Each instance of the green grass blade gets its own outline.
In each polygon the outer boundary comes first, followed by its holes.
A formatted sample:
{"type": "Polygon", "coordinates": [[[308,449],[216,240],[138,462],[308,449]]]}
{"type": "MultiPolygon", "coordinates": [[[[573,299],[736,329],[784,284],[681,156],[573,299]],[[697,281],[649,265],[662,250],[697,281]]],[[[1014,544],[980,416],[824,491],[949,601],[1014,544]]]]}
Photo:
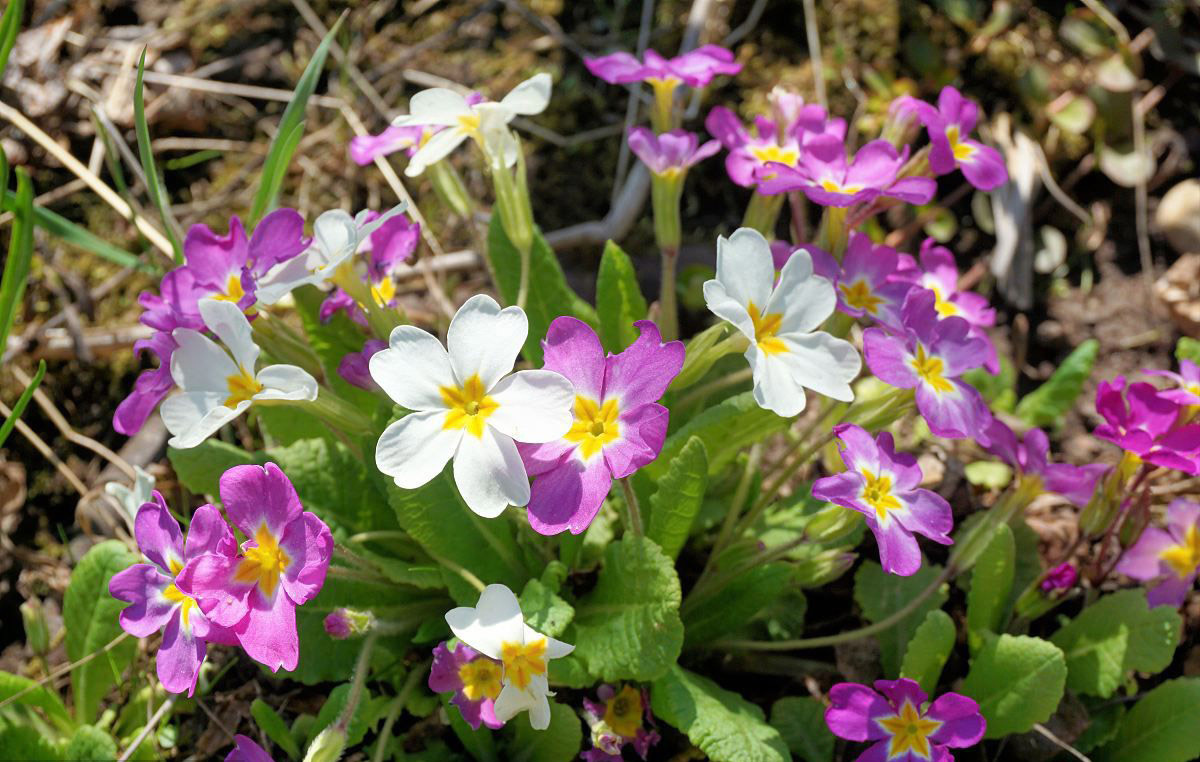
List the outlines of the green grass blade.
{"type": "Polygon", "coordinates": [[[16,170],[17,190],[14,198],[13,219],[8,252],[0,284],[0,349],[7,346],[7,338],[12,327],[27,282],[33,251],[32,231],[33,227],[33,188],[28,175],[21,167],[16,170]]]}
{"type": "Polygon", "coordinates": [[[10,0],[0,21],[0,75],[5,70],[8,59],[19,32],[25,4],[24,0],[10,0]]]}
{"type": "Polygon", "coordinates": [[[145,114],[143,81],[146,50],[144,47],[139,61],[134,94],[134,106],[135,128],[141,164],[146,176],[147,190],[162,219],[165,233],[171,243],[174,261],[181,266],[184,262],[181,242],[177,230],[178,224],[171,213],[167,197],[160,181],[150,141],[150,136],[145,114]]]}
{"type": "MultiPolygon", "coordinates": [[[[34,225],[61,239],[66,243],[101,257],[123,267],[129,267],[151,274],[157,274],[161,272],[160,268],[142,261],[137,255],[111,244],[78,225],[48,209],[34,205],[33,210],[33,219],[34,225]]],[[[13,194],[7,193],[0,204],[2,210],[16,213],[17,201],[13,194]]]]}
{"type": "Polygon", "coordinates": [[[303,73],[283,114],[276,134],[264,163],[258,189],[253,202],[249,220],[252,228],[274,204],[293,154],[303,133],[306,103],[313,92],[322,71],[330,47],[344,19],[344,13],[321,42],[303,73]]]}
{"type": "Polygon", "coordinates": [[[23,413],[34,393],[42,381],[46,371],[46,365],[44,360],[40,360],[39,365],[34,377],[13,406],[11,415],[6,418],[0,426],[0,446],[3,446],[7,438],[15,426],[16,422],[23,413]]]}

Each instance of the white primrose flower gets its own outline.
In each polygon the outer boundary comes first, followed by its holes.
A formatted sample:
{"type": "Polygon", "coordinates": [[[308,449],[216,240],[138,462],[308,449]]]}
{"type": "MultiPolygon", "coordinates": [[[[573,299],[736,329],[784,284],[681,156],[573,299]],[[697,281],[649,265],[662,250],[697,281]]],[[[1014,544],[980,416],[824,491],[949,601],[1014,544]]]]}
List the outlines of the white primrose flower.
{"type": "Polygon", "coordinates": [[[142,505],[153,500],[153,493],[156,481],[154,477],[141,467],[134,464],[135,479],[131,487],[117,481],[107,482],[104,486],[105,492],[116,500],[121,508],[121,514],[132,535],[136,516],[142,505]]]}
{"type": "MultiPolygon", "coordinates": [[[[540,73],[519,84],[498,102],[487,101],[472,105],[461,93],[445,88],[433,88],[416,93],[409,102],[410,113],[392,121],[394,126],[442,126],[446,128],[435,133],[410,159],[405,174],[411,177],[419,176],[426,168],[447,156],[468,137],[482,141],[480,131],[506,125],[519,115],[535,115],[544,111],[549,102],[552,84],[550,74],[540,73]]],[[[515,151],[506,151],[503,156],[507,167],[516,161],[515,151]]]]}
{"type": "Polygon", "coordinates": [[[515,306],[503,309],[489,296],[476,295],[463,304],[449,324],[446,349],[432,334],[410,325],[396,327],[390,335],[389,348],[376,353],[369,362],[370,376],[396,404],[414,411],[388,426],[379,439],[376,451],[376,466],[403,488],[418,488],[437,476],[452,457],[455,483],[470,510],[484,517],[497,517],[508,505],[525,506],[530,498],[529,479],[515,443],[544,443],[560,439],[571,427],[574,386],[560,374],[545,370],[511,371],[529,330],[525,311],[515,306]]]}
{"type": "Polygon", "coordinates": [[[170,446],[181,449],[194,447],[241,414],[254,403],[277,401],[313,401],[318,395],[317,381],[308,373],[297,366],[280,364],[268,366],[254,372],[260,349],[252,340],[250,322],[234,303],[205,298],[198,306],[206,327],[224,343],[223,347],[198,331],[178,327],[172,334],[178,346],[172,355],[170,363],[171,376],[181,392],[166,399],[161,405],[161,415],[164,423],[173,436],[169,442],[170,446]]]}
{"type": "Polygon", "coordinates": [[[296,288],[306,284],[321,285],[331,280],[338,269],[349,261],[371,234],[392,217],[405,211],[407,204],[402,202],[368,223],[365,210],[353,217],[343,210],[330,210],[319,215],[313,225],[313,241],[305,252],[272,268],[258,283],[256,295],[259,303],[272,306],[296,288]]]}
{"type": "Polygon", "coordinates": [[[502,688],[494,703],[496,719],[504,723],[520,712],[528,709],[531,726],[537,730],[546,730],[550,721],[549,691],[547,673],[549,660],[566,656],[574,650],[574,646],[539,633],[525,624],[517,597],[504,584],[491,584],[484,589],[475,607],[459,607],[447,612],[445,618],[455,636],[462,642],[502,664],[502,688]]]}
{"type": "Polygon", "coordinates": [[[716,279],[705,282],[703,291],[707,306],[716,315],[732,324],[752,342],[744,354],[753,370],[753,394],[759,405],[784,417],[796,416],[806,405],[805,388],[841,401],[854,400],[849,383],[859,374],[862,360],[851,343],[816,330],[833,312],[837,297],[830,281],[814,274],[811,256],[802,249],[793,253],[782,269],[777,285],[769,244],[759,232],[749,228],[739,228],[729,238],[718,238],[716,279]]]}

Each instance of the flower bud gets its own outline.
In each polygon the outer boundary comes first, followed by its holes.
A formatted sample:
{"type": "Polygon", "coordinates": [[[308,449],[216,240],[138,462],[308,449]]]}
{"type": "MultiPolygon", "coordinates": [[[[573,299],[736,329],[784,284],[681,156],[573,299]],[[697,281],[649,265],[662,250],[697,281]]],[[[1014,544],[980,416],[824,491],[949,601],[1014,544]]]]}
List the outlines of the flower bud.
{"type": "Polygon", "coordinates": [[[1044,576],[1039,585],[1040,589],[1045,592],[1070,588],[1074,585],[1079,575],[1073,564],[1067,562],[1059,565],[1048,571],[1044,576]]]}
{"type": "Polygon", "coordinates": [[[34,597],[22,603],[19,607],[25,629],[27,646],[38,656],[45,656],[49,650],[49,630],[42,604],[38,598],[34,597]]]}
{"type": "Polygon", "coordinates": [[[364,611],[346,608],[339,608],[328,614],[324,621],[324,629],[330,637],[340,640],[364,635],[372,629],[375,624],[375,616],[369,611],[364,611]]]}
{"type": "Polygon", "coordinates": [[[846,573],[856,560],[856,555],[843,549],[830,549],[801,560],[796,564],[794,579],[802,588],[816,587],[829,583],[846,573]]]}
{"type": "Polygon", "coordinates": [[[346,736],[345,731],[339,728],[335,724],[326,728],[319,733],[310,746],[303,762],[336,762],[341,756],[346,744],[346,736]]]}
{"type": "Polygon", "coordinates": [[[861,523],[862,515],[854,511],[835,505],[828,505],[817,513],[809,522],[805,528],[805,535],[814,542],[821,543],[834,542],[844,537],[854,530],[861,523]]]}

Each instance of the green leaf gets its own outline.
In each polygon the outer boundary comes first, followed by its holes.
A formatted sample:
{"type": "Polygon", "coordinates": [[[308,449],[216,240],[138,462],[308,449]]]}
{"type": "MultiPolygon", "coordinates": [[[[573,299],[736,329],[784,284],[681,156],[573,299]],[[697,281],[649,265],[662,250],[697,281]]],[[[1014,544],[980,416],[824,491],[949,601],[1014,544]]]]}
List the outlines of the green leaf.
{"type": "Polygon", "coordinates": [[[380,407],[379,395],[347,383],[337,371],[340,363],[346,354],[362,351],[366,340],[361,328],[342,312],[334,314],[330,319],[323,321],[320,316],[320,307],[327,295],[312,285],[306,285],[292,291],[292,296],[310,346],[320,359],[327,381],[337,395],[356,404],[360,409],[372,413],[380,407]]]}
{"type": "Polygon", "coordinates": [[[1109,742],[1115,737],[1118,731],[1120,722],[1127,712],[1127,707],[1123,704],[1117,704],[1089,710],[1089,724],[1082,734],[1073,741],[1072,745],[1083,754],[1087,754],[1109,742]]]}
{"type": "Polygon", "coordinates": [[[927,694],[934,695],[941,673],[956,642],[956,632],[953,620],[948,614],[940,609],[936,609],[929,612],[915,632],[908,645],[899,676],[916,680],[927,694]]]}
{"type": "Polygon", "coordinates": [[[1177,610],[1164,606],[1149,609],[1143,589],[1129,589],[1100,598],[1052,636],[1051,641],[1063,650],[1069,672],[1067,684],[1073,692],[1109,698],[1122,684],[1128,671],[1155,673],[1169,666],[1178,642],[1181,620],[1177,610]]]}
{"type": "MultiPolygon", "coordinates": [[[[346,747],[351,748],[360,743],[368,730],[373,730],[381,717],[381,711],[390,699],[372,699],[368,690],[365,687],[346,727],[346,747]]],[[[343,682],[332,690],[309,729],[308,743],[311,744],[320,732],[335,722],[341,715],[347,704],[351,685],[343,682]]],[[[357,644],[361,647],[361,641],[357,644]]]]}
{"type": "Polygon", "coordinates": [[[1047,641],[1032,637],[1003,634],[990,637],[973,658],[960,692],[975,699],[987,722],[986,738],[998,738],[1010,734],[1030,731],[1036,723],[1045,722],[1055,711],[1063,695],[1067,671],[1064,655],[1058,647],[1047,641]]]}
{"type": "Polygon", "coordinates": [[[7,346],[7,339],[15,320],[27,282],[33,253],[32,231],[33,227],[33,188],[25,168],[18,167],[16,171],[17,184],[8,252],[0,281],[0,350],[7,346]]]}
{"type": "Polygon", "coordinates": [[[323,70],[328,51],[342,24],[344,14],[333,26],[318,46],[303,73],[283,114],[263,166],[248,222],[248,227],[253,228],[274,204],[294,152],[304,131],[304,120],[306,105],[316,86],[323,70]]]}
{"type": "MultiPolygon", "coordinates": [[[[496,751],[496,741],[497,737],[489,727],[483,726],[477,729],[472,729],[462,717],[460,710],[449,701],[453,695],[448,693],[441,696],[443,710],[449,721],[451,729],[471,757],[479,762],[498,762],[498,757],[496,751]]],[[[551,704],[552,718],[553,722],[553,704],[551,704]]],[[[402,756],[402,760],[408,759],[402,756]]]]}
{"type": "Polygon", "coordinates": [[[349,530],[356,532],[393,529],[397,527],[395,515],[388,509],[385,485],[372,465],[369,470],[363,459],[335,440],[320,438],[299,440],[288,446],[268,450],[266,458],[278,464],[292,482],[306,509],[349,530]]]}
{"type": "Polygon", "coordinates": [[[609,239],[604,249],[599,267],[596,286],[596,302],[600,325],[600,336],[605,349],[612,352],[620,352],[633,343],[640,335],[632,323],[647,318],[647,303],[640,289],[635,269],[628,255],[614,242],[609,239]]]}
{"type": "Polygon", "coordinates": [[[1186,762],[1200,757],[1200,735],[1197,731],[1196,719],[1200,712],[1200,678],[1189,677],[1175,679],[1162,684],[1145,694],[1120,722],[1115,738],[1092,756],[1098,762],[1186,762]]]}
{"type": "Polygon", "coordinates": [[[1196,364],[1200,364],[1200,341],[1183,335],[1178,341],[1175,348],[1175,356],[1178,363],[1186,359],[1196,364]]]}
{"type": "Polygon", "coordinates": [[[10,0],[0,21],[0,75],[4,72],[10,54],[20,30],[20,26],[23,19],[25,0],[10,0]]]}
{"type": "Polygon", "coordinates": [[[824,721],[825,707],[820,701],[810,697],[786,697],[778,700],[771,706],[770,723],[779,733],[790,751],[803,762],[832,762],[835,740],[824,721]]]}
{"type": "Polygon", "coordinates": [[[1083,385],[1091,373],[1099,351],[1099,341],[1089,338],[1073,350],[1046,382],[1020,400],[1014,412],[1017,416],[1032,426],[1047,427],[1059,422],[1072,407],[1082,391],[1083,385]]]}
{"type": "Polygon", "coordinates": [[[117,745],[113,738],[106,732],[92,725],[82,725],[76,729],[66,747],[63,758],[72,762],[92,762],[96,760],[115,760],[118,755],[117,745]]]}
{"type": "MultiPolygon", "coordinates": [[[[66,243],[100,257],[122,267],[128,267],[145,273],[156,274],[161,272],[160,268],[147,263],[137,256],[102,239],[75,223],[48,209],[35,205],[33,209],[33,223],[66,243]]],[[[3,206],[5,211],[13,211],[16,203],[14,197],[10,195],[5,197],[3,206]]]]}
{"type": "Polygon", "coordinates": [[[241,448],[214,438],[209,438],[196,447],[181,450],[169,447],[166,453],[179,480],[193,494],[217,497],[219,493],[219,479],[224,472],[234,466],[265,461],[241,448]]]}
{"type": "Polygon", "coordinates": [[[268,704],[261,699],[257,698],[252,702],[250,709],[251,714],[259,729],[277,746],[285,752],[290,759],[300,759],[300,748],[283,718],[268,704]]]}
{"type": "MultiPolygon", "coordinates": [[[[878,622],[901,609],[930,585],[940,575],[941,567],[925,564],[914,575],[906,577],[885,573],[879,563],[866,561],[855,575],[854,597],[867,621],[878,622]]],[[[894,626],[877,635],[885,675],[898,675],[909,642],[929,611],[940,608],[947,598],[947,592],[940,588],[910,614],[894,626]]]]}
{"type": "Polygon", "coordinates": [[[651,691],[652,709],[658,719],[678,729],[714,762],[787,762],[790,758],[788,749],[778,730],[766,723],[761,709],[735,693],[723,689],[710,680],[675,665],[662,677],[654,681],[651,691]]]}
{"type": "Polygon", "coordinates": [[[568,762],[579,757],[583,739],[583,732],[580,718],[571,708],[556,702],[550,702],[551,718],[550,725],[543,731],[534,730],[522,717],[516,723],[515,736],[507,758],[513,762],[568,762]]]}
{"type": "MultiPolygon", "coordinates": [[[[525,309],[529,322],[529,330],[523,351],[527,361],[540,368],[543,357],[541,343],[551,322],[556,318],[564,315],[573,316],[596,328],[599,322],[595,310],[571,289],[555,253],[539,231],[535,227],[531,253],[528,296],[525,309]]],[[[493,214],[490,222],[487,241],[488,253],[496,278],[498,287],[506,302],[515,304],[520,284],[520,254],[504,233],[499,214],[493,214]]]]}
{"type": "Polygon", "coordinates": [[[47,718],[59,728],[65,730],[75,726],[60,697],[54,692],[26,677],[6,672],[0,671],[0,703],[24,691],[28,691],[13,703],[17,706],[36,707],[42,710],[47,718]]]}
{"type": "Polygon", "coordinates": [[[550,637],[558,637],[564,632],[574,618],[575,612],[572,606],[539,580],[531,579],[526,584],[519,598],[521,611],[524,615],[526,623],[535,630],[550,637]]]}
{"type": "Polygon", "coordinates": [[[685,358],[682,369],[668,388],[670,392],[678,393],[697,382],[707,374],[716,362],[730,353],[728,345],[721,341],[727,332],[727,324],[719,322],[687,340],[685,358]]]}
{"type": "Polygon", "coordinates": [[[702,439],[693,435],[671,460],[665,474],[657,480],[658,488],[649,500],[650,509],[646,536],[655,541],[671,559],[677,558],[687,539],[703,501],[708,482],[708,465],[706,448],[702,439]]]}
{"type": "Polygon", "coordinates": [[[1015,541],[1011,529],[1005,524],[1000,524],[974,566],[967,598],[967,617],[968,639],[973,652],[982,645],[985,632],[999,633],[1008,612],[1008,602],[1012,591],[1015,565],[1015,541]]]}
{"type": "Polygon", "coordinates": [[[703,645],[744,627],[757,614],[787,592],[793,573],[791,565],[781,563],[771,563],[751,568],[739,575],[715,595],[704,598],[696,605],[688,609],[683,618],[685,634],[685,647],[690,649],[703,645]]]}
{"type": "MultiPolygon", "coordinates": [[[[43,379],[46,371],[46,365],[44,360],[39,360],[39,364],[34,376],[11,409],[11,413],[0,426],[0,446],[2,446],[20,418],[37,388],[43,379]]],[[[5,346],[0,343],[0,347],[5,346]]]]}
{"type": "MultiPolygon", "coordinates": [[[[447,472],[444,472],[419,489],[410,490],[388,485],[388,500],[402,528],[436,560],[445,559],[461,566],[489,584],[502,583],[513,589],[521,589],[530,575],[515,541],[511,522],[485,519],[472,512],[462,500],[447,472]]],[[[462,605],[474,605],[478,598],[478,590],[447,568],[444,572],[453,598],[462,605]]]]}
{"type": "Polygon", "coordinates": [[[160,179],[152,150],[144,103],[144,75],[146,48],[143,48],[139,61],[134,92],[134,113],[135,129],[139,152],[139,158],[145,175],[148,195],[158,210],[164,226],[164,231],[171,244],[175,263],[181,266],[184,262],[182,245],[177,230],[177,223],[170,209],[170,204],[160,179]]]}
{"type": "Polygon", "coordinates": [[[668,437],[658,458],[641,470],[653,481],[663,478],[670,464],[693,436],[698,437],[705,446],[708,459],[708,472],[711,477],[718,474],[746,447],[786,428],[789,421],[757,405],[750,391],[726,399],[695,416],[676,432],[668,437]]]}
{"type": "Polygon", "coordinates": [[[653,541],[645,538],[627,537],[609,545],[605,550],[604,563],[595,588],[577,603],[575,621],[575,653],[588,671],[606,681],[631,680],[648,681],[662,676],[678,657],[682,647],[684,631],[678,612],[681,600],[680,584],[672,562],[653,541]]]}
{"type": "MultiPolygon", "coordinates": [[[[119,612],[127,605],[109,595],[109,582],[114,574],[139,561],[120,541],[110,540],[94,545],[76,565],[64,596],[63,613],[68,659],[76,661],[102,649],[123,632],[118,621],[119,612]]],[[[100,703],[110,688],[119,681],[122,673],[132,660],[137,639],[130,638],[116,647],[71,671],[75,716],[79,723],[91,723],[98,718],[100,703]]]]}
{"type": "Polygon", "coordinates": [[[19,760],[25,760],[54,761],[63,759],[60,748],[35,727],[14,725],[6,727],[0,725],[0,747],[6,759],[19,760]]]}

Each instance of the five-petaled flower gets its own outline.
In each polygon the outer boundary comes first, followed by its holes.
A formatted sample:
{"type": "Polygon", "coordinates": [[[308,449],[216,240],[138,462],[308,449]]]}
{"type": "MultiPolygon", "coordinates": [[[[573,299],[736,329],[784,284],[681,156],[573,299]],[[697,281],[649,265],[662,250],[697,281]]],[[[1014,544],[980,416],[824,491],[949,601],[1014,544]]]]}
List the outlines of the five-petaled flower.
{"type": "Polygon", "coordinates": [[[701,144],[696,134],[682,130],[672,130],[656,136],[651,130],[643,127],[632,127],[628,135],[628,142],[631,150],[647,167],[653,173],[660,176],[678,177],[684,175],[688,169],[700,161],[713,155],[720,149],[720,144],[714,139],[701,144]]]}
{"type": "Polygon", "coordinates": [[[924,204],[931,200],[936,190],[936,182],[928,177],[899,177],[899,172],[907,157],[899,152],[885,140],[871,141],[859,149],[852,159],[847,159],[845,142],[832,136],[822,136],[809,142],[797,167],[778,162],[768,162],[757,174],[760,193],[776,194],[799,189],[814,203],[824,206],[847,207],[872,201],[881,196],[916,204],[924,204]]]}
{"type": "Polygon", "coordinates": [[[930,490],[919,488],[922,472],[914,456],[895,452],[892,434],[884,431],[873,438],[867,431],[853,424],[844,423],[834,427],[842,460],[848,470],[817,480],[812,487],[812,496],[863,513],[867,524],[876,538],[882,567],[887,572],[905,576],[913,575],[921,566],[921,553],[914,534],[920,534],[940,544],[949,545],[952,541],[948,534],[953,527],[952,511],[946,500],[930,490]]]}
{"type": "Polygon", "coordinates": [[[716,279],[705,282],[703,290],[708,309],[729,322],[751,341],[745,355],[753,371],[754,396],[759,405],[787,418],[798,414],[806,407],[805,387],[840,401],[851,401],[854,396],[849,384],[861,370],[861,359],[851,343],[815,329],[833,312],[837,299],[830,281],[814,274],[811,255],[802,249],[791,254],[781,271],[777,286],[773,257],[767,240],[754,229],[740,228],[728,238],[718,238],[716,279]]]}
{"type": "Polygon", "coordinates": [[[911,285],[894,281],[891,276],[896,272],[900,255],[892,248],[882,244],[874,244],[867,234],[856,232],[851,235],[841,266],[834,275],[839,308],[844,312],[855,317],[867,317],[892,330],[902,330],[901,309],[911,285]]]}
{"type": "Polygon", "coordinates": [[[1099,479],[1109,470],[1109,466],[1096,463],[1076,466],[1069,464],[1048,462],[1049,443],[1047,435],[1039,428],[1031,428],[1025,434],[1023,440],[1019,440],[1014,431],[996,417],[988,426],[987,437],[990,441],[985,449],[1001,458],[1016,470],[1022,480],[1037,479],[1043,490],[1059,494],[1078,507],[1084,507],[1092,497],[1099,479]]]}
{"type": "Polygon", "coordinates": [[[478,730],[481,724],[493,729],[501,727],[504,723],[496,718],[494,703],[502,691],[502,664],[462,642],[457,643],[452,650],[443,642],[434,649],[431,671],[428,681],[429,689],[436,693],[454,692],[451,701],[459,710],[464,720],[474,729],[478,730]]]}
{"type": "Polygon", "coordinates": [[[1116,571],[1138,580],[1156,583],[1147,592],[1149,606],[1169,605],[1177,607],[1184,602],[1200,570],[1200,504],[1184,499],[1176,499],[1168,506],[1165,527],[1148,526],[1135,543],[1127,549],[1116,567],[1116,571]]]}
{"type": "Polygon", "coordinates": [[[651,85],[657,93],[660,89],[670,92],[680,85],[692,87],[704,87],[720,74],[734,75],[741,71],[741,65],[735,61],[731,51],[716,45],[708,44],[670,59],[665,58],[652,49],[647,49],[641,61],[628,52],[620,51],[604,56],[584,59],[585,65],[592,74],[611,84],[624,84],[643,81],[651,85]]]}
{"type": "Polygon", "coordinates": [[[583,752],[581,756],[586,762],[621,762],[623,746],[631,745],[640,758],[645,760],[651,748],[662,739],[653,726],[653,718],[646,690],[627,683],[618,690],[613,685],[603,684],[597,690],[598,702],[584,697],[584,715],[590,729],[593,748],[583,752]]]}
{"type": "Polygon", "coordinates": [[[662,344],[657,326],[649,321],[637,321],[640,337],[622,353],[606,355],[595,332],[588,325],[572,317],[559,317],[551,324],[544,342],[545,369],[562,374],[574,387],[574,422],[562,438],[539,445],[524,445],[519,448],[528,472],[535,477],[527,517],[535,530],[546,535],[568,530],[575,535],[584,531],[595,518],[615,478],[624,478],[656,458],[662,449],[670,412],[658,402],[682,367],[685,347],[678,340],[662,344]]]}
{"type": "Polygon", "coordinates": [[[491,584],[483,590],[475,607],[459,607],[447,612],[445,618],[455,636],[463,643],[502,665],[501,689],[494,702],[495,718],[504,723],[520,712],[528,710],[531,727],[540,730],[547,728],[550,722],[549,691],[547,673],[549,660],[566,656],[574,650],[573,646],[541,634],[526,625],[517,598],[509,588],[501,584],[491,584]]]}
{"type": "Polygon", "coordinates": [[[132,604],[121,611],[119,621],[123,630],[136,637],[146,637],[163,629],[163,639],[156,659],[157,675],[167,692],[192,694],[206,653],[206,643],[235,644],[234,633],[205,617],[192,590],[178,578],[187,563],[209,554],[215,559],[232,558],[237,548],[233,535],[215,505],[203,505],[194,512],[185,543],[179,524],[170,513],[161,494],[155,491],[151,501],[142,505],[135,520],[134,534],[140,550],[151,563],[136,564],[113,575],[109,585],[110,594],[115,598],[132,604]]]}
{"type": "Polygon", "coordinates": [[[528,320],[523,310],[514,306],[503,309],[487,295],[476,295],[463,304],[450,323],[445,349],[435,336],[408,324],[392,330],[388,348],[374,355],[369,362],[371,377],[395,403],[414,411],[388,426],[378,440],[375,464],[401,488],[418,488],[437,476],[452,458],[454,479],[467,506],[480,516],[497,517],[508,505],[525,506],[531,498],[528,477],[515,443],[543,443],[561,439],[572,426],[571,406],[575,396],[571,382],[551,370],[527,370],[510,373],[528,334],[528,320]]]}
{"type": "Polygon", "coordinates": [[[842,683],[834,685],[829,692],[830,705],[825,714],[826,724],[834,735],[847,740],[874,744],[857,757],[857,762],[949,762],[954,759],[947,748],[967,748],[980,742],[986,730],[986,722],[974,699],[955,693],[945,693],[927,706],[928,698],[917,682],[905,677],[895,681],[879,680],[874,683],[874,690],[862,684],[842,683]]]}
{"type": "Polygon", "coordinates": [[[772,92],[777,108],[777,120],[761,116],[755,118],[752,129],[747,129],[730,109],[720,106],[712,108],[705,121],[705,127],[729,152],[726,158],[726,171],[735,184],[745,187],[757,186],[758,171],[765,168],[768,163],[778,163],[796,167],[805,148],[813,139],[826,135],[839,140],[845,138],[846,124],[841,118],[828,119],[825,109],[817,104],[804,104],[802,98],[786,93],[772,92]]]}
{"type": "Polygon", "coordinates": [[[1095,409],[1106,420],[1092,432],[1094,436],[1111,442],[1147,463],[1192,474],[1200,473],[1200,425],[1191,422],[1187,415],[1188,408],[1146,382],[1137,382],[1127,385],[1124,377],[1119,376],[1113,380],[1099,383],[1095,400],[1095,409]]]}
{"type": "Polygon", "coordinates": [[[979,190],[990,191],[1004,184],[1008,178],[1004,160],[995,149],[967,137],[974,128],[978,119],[978,107],[974,102],[964,98],[956,88],[947,86],[940,92],[937,108],[919,101],[918,114],[928,133],[930,141],[929,167],[939,175],[948,173],[959,167],[968,182],[979,190]]]}
{"type": "Polygon", "coordinates": [[[986,352],[983,341],[969,336],[970,326],[963,318],[951,317],[939,320],[934,305],[934,294],[926,290],[913,290],[908,296],[902,309],[904,333],[897,336],[877,327],[867,329],[863,335],[864,353],[868,367],[881,380],[900,389],[915,389],[916,406],[935,435],[950,438],[974,437],[981,445],[988,445],[987,430],[991,417],[986,403],[976,389],[957,378],[964,372],[983,363],[986,352]]]}
{"type": "Polygon", "coordinates": [[[219,482],[221,500],[229,517],[247,538],[239,555],[206,555],[190,560],[179,575],[184,587],[198,596],[206,616],[214,623],[230,628],[247,654],[273,671],[296,669],[299,652],[295,608],[316,596],[322,587],[333,550],[332,534],[323,521],[304,509],[289,478],[272,462],[263,466],[251,465],[235,466],[224,473],[219,482]]]}

